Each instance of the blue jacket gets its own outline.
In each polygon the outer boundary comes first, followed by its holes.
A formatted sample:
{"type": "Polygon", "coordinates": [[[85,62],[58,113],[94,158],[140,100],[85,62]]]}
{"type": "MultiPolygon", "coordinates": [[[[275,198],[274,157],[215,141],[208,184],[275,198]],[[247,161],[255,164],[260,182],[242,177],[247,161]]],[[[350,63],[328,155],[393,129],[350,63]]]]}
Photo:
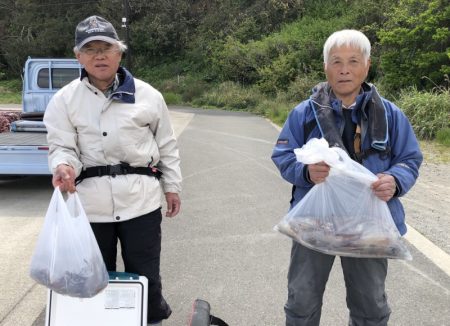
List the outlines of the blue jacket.
{"type": "MultiPolygon", "coordinates": [[[[395,223],[401,235],[406,233],[405,215],[404,210],[399,198],[408,192],[414,184],[418,176],[418,171],[423,159],[417,139],[407,118],[400,109],[388,100],[381,98],[386,113],[385,118],[387,122],[387,145],[390,149],[389,155],[383,158],[378,154],[373,154],[364,159],[362,164],[374,174],[383,173],[393,175],[399,188],[396,195],[387,203],[395,223]]],[[[285,180],[294,185],[291,203],[291,208],[297,204],[313,186],[306,178],[306,167],[303,163],[297,162],[293,149],[302,147],[310,138],[323,138],[322,131],[317,124],[313,124],[312,130],[305,131],[305,125],[311,125],[311,121],[316,119],[314,106],[310,98],[297,106],[291,111],[284,125],[272,154],[272,160],[280,171],[281,175],[285,180]]],[[[356,100],[356,106],[352,113],[352,121],[361,125],[361,149],[365,150],[371,148],[372,142],[364,126],[368,124],[357,120],[371,119],[365,110],[370,99],[371,101],[373,89],[366,90],[356,100]]],[[[330,108],[333,112],[334,122],[338,130],[342,132],[344,125],[342,113],[342,102],[334,98],[330,102],[330,108]]]]}

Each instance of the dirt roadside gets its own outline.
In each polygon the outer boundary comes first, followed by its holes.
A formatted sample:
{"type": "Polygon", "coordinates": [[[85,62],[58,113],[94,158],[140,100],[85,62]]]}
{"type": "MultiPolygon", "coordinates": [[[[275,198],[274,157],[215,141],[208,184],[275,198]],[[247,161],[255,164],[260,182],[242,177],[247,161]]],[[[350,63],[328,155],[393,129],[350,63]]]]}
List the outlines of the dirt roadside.
{"type": "Polygon", "coordinates": [[[3,111],[21,111],[21,104],[0,104],[0,112],[3,111]]]}
{"type": "Polygon", "coordinates": [[[406,213],[406,222],[444,251],[450,255],[450,164],[438,164],[425,161],[422,165],[419,171],[419,177],[414,187],[402,199],[406,213]]]}

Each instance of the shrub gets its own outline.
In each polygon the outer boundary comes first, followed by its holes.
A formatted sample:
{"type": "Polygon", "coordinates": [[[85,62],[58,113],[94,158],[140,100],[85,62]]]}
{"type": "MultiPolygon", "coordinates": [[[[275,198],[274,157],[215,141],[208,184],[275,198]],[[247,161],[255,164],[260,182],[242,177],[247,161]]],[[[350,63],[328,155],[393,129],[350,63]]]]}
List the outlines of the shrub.
{"type": "Polygon", "coordinates": [[[244,110],[253,111],[256,105],[259,101],[260,94],[250,89],[233,82],[228,81],[220,84],[217,88],[212,89],[204,94],[198,99],[194,100],[193,104],[201,106],[208,106],[238,110],[244,110]]]}
{"type": "Polygon", "coordinates": [[[286,90],[287,86],[294,80],[296,75],[298,74],[295,57],[292,53],[288,55],[281,55],[271,63],[257,70],[259,71],[260,79],[257,83],[259,88],[263,93],[270,94],[275,94],[281,90],[286,90]]]}
{"type": "Polygon", "coordinates": [[[404,112],[408,117],[412,125],[417,136],[421,139],[434,139],[436,136],[438,131],[443,129],[450,128],[450,90],[443,90],[428,92],[419,91],[414,87],[401,91],[399,100],[397,104],[404,112]]]}
{"type": "Polygon", "coordinates": [[[289,86],[286,92],[282,95],[286,101],[290,102],[299,103],[304,100],[308,99],[312,93],[312,88],[320,82],[325,80],[325,77],[321,76],[321,74],[313,72],[314,73],[306,74],[297,77],[289,86]]]}
{"type": "Polygon", "coordinates": [[[166,79],[154,84],[157,89],[163,93],[171,93],[172,99],[179,101],[176,103],[189,103],[195,98],[201,97],[203,93],[211,87],[208,83],[198,78],[191,76],[176,76],[178,77],[170,78],[166,79]],[[173,97],[177,94],[177,98],[173,97]]]}
{"type": "Polygon", "coordinates": [[[163,92],[163,96],[167,105],[171,105],[183,103],[180,95],[172,92],[163,92]]]}
{"type": "Polygon", "coordinates": [[[285,91],[289,84],[299,75],[313,71],[321,71],[323,66],[322,49],[325,40],[334,30],[351,26],[351,20],[346,16],[336,16],[332,18],[305,17],[283,26],[279,32],[273,33],[256,41],[250,40],[245,43],[231,36],[213,46],[211,58],[212,68],[217,71],[222,80],[232,80],[247,85],[258,85],[260,91],[269,95],[273,95],[280,91],[285,91]]]}
{"type": "Polygon", "coordinates": [[[228,37],[222,44],[218,44],[213,51],[211,59],[213,70],[219,71],[220,78],[223,80],[230,80],[246,84],[254,84],[259,78],[257,70],[260,63],[258,62],[265,62],[267,61],[265,48],[262,46],[261,42],[251,42],[248,44],[244,44],[232,37],[228,37]]]}
{"type": "Polygon", "coordinates": [[[180,84],[177,80],[177,78],[173,78],[169,79],[166,79],[154,85],[162,92],[172,92],[179,93],[180,91],[180,84]]]}
{"type": "Polygon", "coordinates": [[[182,80],[180,92],[181,91],[182,100],[185,102],[190,102],[195,98],[201,97],[203,93],[209,89],[210,85],[204,81],[189,77],[182,80]]]}

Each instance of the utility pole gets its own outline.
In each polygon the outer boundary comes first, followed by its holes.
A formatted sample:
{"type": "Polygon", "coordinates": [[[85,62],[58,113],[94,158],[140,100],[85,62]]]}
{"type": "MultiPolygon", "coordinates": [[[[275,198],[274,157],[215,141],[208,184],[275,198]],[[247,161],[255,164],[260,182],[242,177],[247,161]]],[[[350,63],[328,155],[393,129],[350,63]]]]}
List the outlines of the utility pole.
{"type": "Polygon", "coordinates": [[[130,41],[129,22],[130,22],[129,17],[129,5],[128,0],[123,0],[124,12],[124,17],[122,17],[122,28],[125,28],[125,42],[127,46],[126,61],[126,67],[131,73],[131,48],[130,41]]]}

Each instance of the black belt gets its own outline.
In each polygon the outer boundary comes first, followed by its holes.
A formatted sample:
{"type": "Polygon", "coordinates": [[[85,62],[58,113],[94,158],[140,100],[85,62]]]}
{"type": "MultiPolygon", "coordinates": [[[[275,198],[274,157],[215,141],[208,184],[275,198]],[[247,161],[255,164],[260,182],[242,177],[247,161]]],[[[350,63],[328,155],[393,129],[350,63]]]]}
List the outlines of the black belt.
{"type": "Polygon", "coordinates": [[[83,181],[83,179],[93,177],[99,177],[107,175],[114,177],[117,175],[136,174],[146,175],[154,177],[159,180],[162,176],[162,172],[156,168],[151,166],[147,167],[133,167],[126,163],[122,162],[121,164],[114,165],[98,166],[90,167],[83,169],[79,176],[75,179],[76,185],[83,181]]]}

